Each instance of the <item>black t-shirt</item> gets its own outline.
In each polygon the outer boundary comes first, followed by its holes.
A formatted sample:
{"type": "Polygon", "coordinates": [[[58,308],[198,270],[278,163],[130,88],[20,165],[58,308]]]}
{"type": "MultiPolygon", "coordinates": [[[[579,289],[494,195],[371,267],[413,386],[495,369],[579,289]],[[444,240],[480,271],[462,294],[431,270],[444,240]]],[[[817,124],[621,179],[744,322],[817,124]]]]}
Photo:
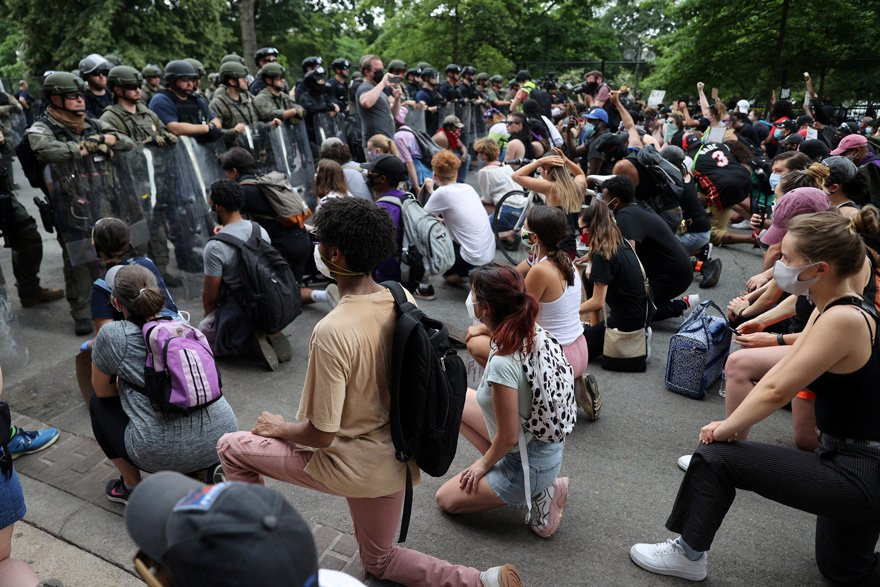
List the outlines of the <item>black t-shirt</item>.
{"type": "Polygon", "coordinates": [[[609,308],[609,314],[606,319],[606,325],[611,328],[617,328],[624,331],[633,331],[644,327],[647,301],[641,270],[636,255],[628,245],[622,244],[618,249],[616,255],[609,260],[594,252],[590,255],[591,265],[590,281],[607,285],[606,302],[609,308]]]}
{"type": "Polygon", "coordinates": [[[608,131],[607,130],[595,134],[590,137],[588,144],[587,162],[589,162],[599,158],[602,162],[597,173],[599,175],[611,175],[613,172],[613,168],[614,162],[598,150],[597,145],[599,138],[608,131]]]}
{"type": "Polygon", "coordinates": [[[693,179],[684,183],[684,191],[680,203],[683,217],[687,225],[687,232],[694,233],[708,232],[711,227],[708,215],[700,202],[696,191],[696,187],[693,179]]]}
{"type": "Polygon", "coordinates": [[[702,146],[694,157],[694,175],[710,206],[716,205],[719,200],[722,207],[727,209],[749,197],[751,190],[751,181],[750,172],[735,159],[727,147],[719,143],[710,142],[702,146]]]}
{"type": "Polygon", "coordinates": [[[658,302],[681,294],[689,287],[693,279],[693,271],[689,255],[667,224],[658,214],[637,204],[631,204],[617,211],[615,215],[618,226],[626,239],[636,242],[636,252],[641,260],[652,287],[655,298],[658,302]]]}
{"type": "Polygon", "coordinates": [[[96,95],[89,91],[83,92],[86,111],[90,117],[99,118],[106,107],[112,105],[112,96],[109,90],[102,95],[96,95]]]}
{"type": "Polygon", "coordinates": [[[459,91],[456,86],[454,86],[447,81],[443,81],[438,87],[438,91],[440,95],[447,103],[460,99],[461,96],[459,91]]]}

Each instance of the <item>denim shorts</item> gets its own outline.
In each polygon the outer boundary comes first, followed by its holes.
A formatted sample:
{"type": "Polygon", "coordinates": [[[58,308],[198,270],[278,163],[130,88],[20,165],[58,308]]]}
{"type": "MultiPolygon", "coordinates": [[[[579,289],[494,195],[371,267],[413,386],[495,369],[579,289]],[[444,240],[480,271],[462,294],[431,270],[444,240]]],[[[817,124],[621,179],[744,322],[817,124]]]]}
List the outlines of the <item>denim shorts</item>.
{"type": "Polygon", "coordinates": [[[26,511],[23,492],[17,475],[13,469],[11,479],[6,479],[5,475],[0,472],[0,529],[5,528],[19,521],[24,518],[26,511]]]}
{"type": "MultiPolygon", "coordinates": [[[[527,507],[531,504],[524,504],[524,479],[521,459],[517,447],[514,452],[509,453],[493,466],[486,476],[488,483],[497,496],[509,505],[527,507]]],[[[564,443],[547,443],[533,440],[527,446],[530,474],[531,496],[535,496],[554,482],[561,468],[564,443]]]]}
{"type": "Polygon", "coordinates": [[[689,254],[693,255],[709,242],[711,234],[708,230],[707,232],[691,233],[684,233],[678,236],[681,243],[689,254]]]}

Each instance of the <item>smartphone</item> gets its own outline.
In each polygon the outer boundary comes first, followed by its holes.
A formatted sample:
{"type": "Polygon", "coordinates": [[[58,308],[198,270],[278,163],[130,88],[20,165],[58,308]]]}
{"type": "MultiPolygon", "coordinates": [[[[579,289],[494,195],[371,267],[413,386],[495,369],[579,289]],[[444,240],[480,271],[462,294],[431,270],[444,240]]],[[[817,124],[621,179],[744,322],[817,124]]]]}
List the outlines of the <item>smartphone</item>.
{"type": "Polygon", "coordinates": [[[763,203],[760,203],[755,205],[754,214],[759,215],[762,217],[766,218],[767,212],[767,205],[763,203]]]}
{"type": "Polygon", "coordinates": [[[394,75],[389,78],[390,83],[396,84],[402,82],[403,78],[402,76],[394,76],[394,75]]]}
{"type": "Polygon", "coordinates": [[[736,328],[728,324],[727,326],[728,330],[732,332],[733,334],[739,336],[743,334],[736,328]]]}

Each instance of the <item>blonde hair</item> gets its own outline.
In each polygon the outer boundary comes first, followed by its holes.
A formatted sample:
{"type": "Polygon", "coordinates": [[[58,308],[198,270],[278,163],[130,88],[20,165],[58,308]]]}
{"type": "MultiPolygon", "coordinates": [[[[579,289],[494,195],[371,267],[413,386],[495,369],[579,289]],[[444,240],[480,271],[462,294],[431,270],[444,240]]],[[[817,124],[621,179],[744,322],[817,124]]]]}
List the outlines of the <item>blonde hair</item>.
{"type": "Polygon", "coordinates": [[[563,211],[567,213],[579,213],[582,208],[585,194],[583,192],[574,181],[568,170],[564,166],[551,168],[549,175],[553,185],[548,196],[548,200],[553,199],[558,202],[563,211]]]}
{"type": "Polygon", "coordinates": [[[854,223],[840,215],[837,211],[799,215],[791,220],[787,232],[797,238],[795,249],[811,262],[825,261],[835,266],[839,277],[844,278],[857,274],[863,266],[866,254],[866,247],[861,237],[857,232],[854,223]]]}
{"type": "Polygon", "coordinates": [[[399,154],[396,144],[393,140],[386,136],[381,134],[374,134],[368,141],[368,149],[375,149],[384,154],[389,154],[397,157],[399,154]]]}
{"type": "Polygon", "coordinates": [[[819,163],[813,163],[803,170],[797,170],[784,174],[780,180],[780,188],[783,194],[797,188],[806,187],[813,187],[825,191],[825,182],[830,174],[829,168],[819,163]]]}
{"type": "Polygon", "coordinates": [[[500,155],[500,149],[497,143],[492,139],[488,137],[483,137],[476,141],[473,146],[474,152],[477,154],[481,153],[485,155],[488,161],[496,161],[500,155]]]}

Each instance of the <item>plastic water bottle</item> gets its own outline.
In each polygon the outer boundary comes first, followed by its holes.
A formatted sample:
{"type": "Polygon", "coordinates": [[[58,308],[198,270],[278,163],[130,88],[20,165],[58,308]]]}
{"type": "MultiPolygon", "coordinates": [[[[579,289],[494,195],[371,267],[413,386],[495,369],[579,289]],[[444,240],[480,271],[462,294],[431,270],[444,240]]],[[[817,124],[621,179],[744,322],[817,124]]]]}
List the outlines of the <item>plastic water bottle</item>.
{"type": "Polygon", "coordinates": [[[720,383],[718,393],[722,398],[726,398],[726,368],[722,370],[721,375],[720,383]]]}

